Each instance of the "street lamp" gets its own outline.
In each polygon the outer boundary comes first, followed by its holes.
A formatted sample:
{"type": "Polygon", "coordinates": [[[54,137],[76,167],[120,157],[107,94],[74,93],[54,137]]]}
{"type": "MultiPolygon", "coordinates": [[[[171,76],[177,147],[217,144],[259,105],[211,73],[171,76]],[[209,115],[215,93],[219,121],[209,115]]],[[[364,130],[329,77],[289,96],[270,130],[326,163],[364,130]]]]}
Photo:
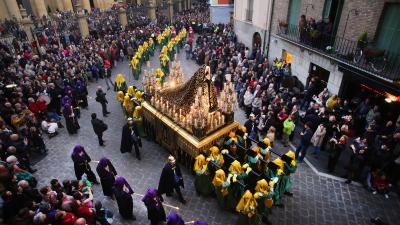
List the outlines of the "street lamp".
{"type": "Polygon", "coordinates": [[[353,12],[354,12],[354,15],[357,16],[359,15],[359,10],[358,10],[354,8],[352,10],[351,8],[348,12],[346,20],[344,29],[343,34],[343,38],[344,38],[348,22],[350,14],[353,12]]]}

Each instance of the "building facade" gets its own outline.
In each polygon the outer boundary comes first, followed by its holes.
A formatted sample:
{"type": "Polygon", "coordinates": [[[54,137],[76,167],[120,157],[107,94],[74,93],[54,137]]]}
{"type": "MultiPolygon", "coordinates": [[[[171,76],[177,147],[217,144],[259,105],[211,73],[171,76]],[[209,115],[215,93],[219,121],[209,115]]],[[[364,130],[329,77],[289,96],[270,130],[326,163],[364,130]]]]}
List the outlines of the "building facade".
{"type": "Polygon", "coordinates": [[[244,0],[235,2],[235,27],[239,40],[250,46],[254,45],[254,36],[260,34],[263,42],[268,35],[262,35],[263,31],[271,31],[270,39],[264,47],[265,52],[272,61],[275,57],[291,60],[292,74],[305,84],[311,77],[316,76],[328,88],[331,93],[346,97],[354,97],[358,94],[379,95],[387,102],[400,102],[400,43],[397,38],[400,34],[400,0],[258,0],[244,0]],[[303,14],[306,21],[299,21],[303,14]]]}
{"type": "Polygon", "coordinates": [[[247,46],[251,48],[261,48],[265,53],[269,35],[271,17],[271,13],[273,1],[271,0],[236,0],[234,3],[234,26],[235,32],[238,36],[239,40],[247,46]]]}

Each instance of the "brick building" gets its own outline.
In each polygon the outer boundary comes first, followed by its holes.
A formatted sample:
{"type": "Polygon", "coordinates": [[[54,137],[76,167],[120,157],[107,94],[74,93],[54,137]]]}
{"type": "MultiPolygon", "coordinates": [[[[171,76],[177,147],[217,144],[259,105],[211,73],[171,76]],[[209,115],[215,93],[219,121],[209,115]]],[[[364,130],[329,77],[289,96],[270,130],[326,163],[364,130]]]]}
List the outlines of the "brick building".
{"type": "Polygon", "coordinates": [[[398,106],[400,98],[400,88],[398,84],[400,77],[400,43],[397,38],[400,34],[400,0],[263,0],[261,5],[257,0],[235,1],[235,24],[239,40],[250,46],[255,41],[251,36],[263,30],[267,34],[261,36],[267,44],[261,47],[269,58],[290,58],[292,65],[292,74],[298,77],[301,82],[306,83],[310,76],[318,76],[322,82],[332,93],[347,97],[357,97],[354,90],[359,90],[363,93],[371,91],[376,95],[380,95],[387,102],[395,102],[398,106]],[[303,30],[299,28],[300,15],[305,15],[307,22],[311,19],[315,19],[315,24],[305,26],[303,30]],[[358,44],[358,40],[366,31],[367,42],[359,42],[365,44],[358,44]],[[257,14],[263,15],[262,22],[253,19],[257,14]],[[243,20],[243,18],[251,14],[253,20],[243,20]],[[243,27],[256,27],[261,29],[243,29],[243,27]],[[257,26],[260,23],[264,26],[257,26]]]}

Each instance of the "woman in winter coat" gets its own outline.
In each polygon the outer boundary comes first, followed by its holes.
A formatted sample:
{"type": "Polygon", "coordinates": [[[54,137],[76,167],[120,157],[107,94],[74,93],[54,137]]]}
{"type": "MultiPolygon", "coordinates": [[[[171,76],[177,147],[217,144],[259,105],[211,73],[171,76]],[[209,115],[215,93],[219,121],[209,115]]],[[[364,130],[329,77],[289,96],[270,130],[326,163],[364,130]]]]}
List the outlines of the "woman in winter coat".
{"type": "Polygon", "coordinates": [[[246,91],[244,95],[244,103],[246,115],[248,118],[250,114],[252,109],[252,104],[254,97],[251,91],[251,87],[249,86],[248,86],[246,91]]]}
{"type": "Polygon", "coordinates": [[[320,148],[323,142],[326,132],[326,128],[324,124],[320,124],[314,133],[311,139],[311,142],[314,148],[314,152],[313,153],[314,155],[318,155],[320,152],[320,148]]]}

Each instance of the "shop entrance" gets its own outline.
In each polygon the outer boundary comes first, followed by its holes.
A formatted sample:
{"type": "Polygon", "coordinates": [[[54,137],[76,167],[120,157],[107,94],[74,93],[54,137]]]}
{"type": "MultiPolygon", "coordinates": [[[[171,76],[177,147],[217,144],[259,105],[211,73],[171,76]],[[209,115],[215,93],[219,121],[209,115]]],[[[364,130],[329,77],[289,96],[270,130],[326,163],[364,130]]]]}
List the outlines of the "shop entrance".
{"type": "Polygon", "coordinates": [[[323,89],[327,87],[328,79],[329,81],[330,72],[327,70],[313,63],[310,63],[309,71],[309,75],[307,79],[307,84],[308,84],[311,78],[315,78],[317,82],[317,93],[320,93],[323,89]]]}

